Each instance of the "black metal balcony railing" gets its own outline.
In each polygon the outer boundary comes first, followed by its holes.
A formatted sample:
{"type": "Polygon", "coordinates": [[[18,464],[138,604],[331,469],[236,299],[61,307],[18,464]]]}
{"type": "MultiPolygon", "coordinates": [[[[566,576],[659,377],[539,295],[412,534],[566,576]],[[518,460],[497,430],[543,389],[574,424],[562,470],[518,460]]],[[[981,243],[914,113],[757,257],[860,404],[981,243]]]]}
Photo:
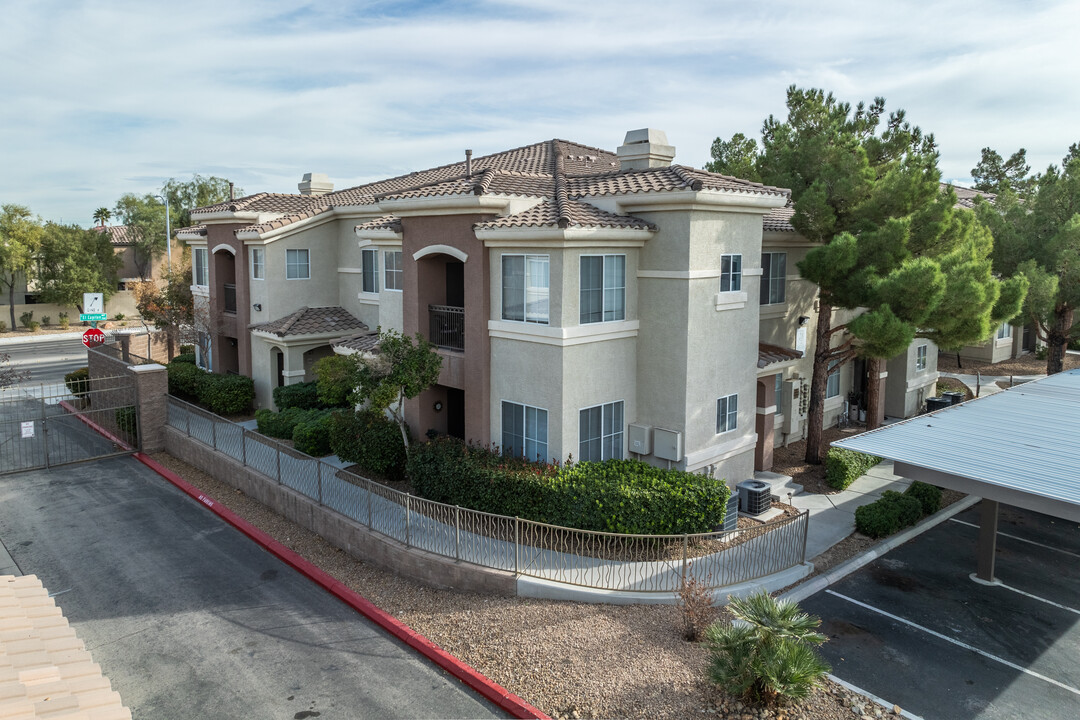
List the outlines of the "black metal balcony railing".
{"type": "Polygon", "coordinates": [[[236,296],[236,284],[224,284],[223,301],[224,299],[224,312],[235,314],[237,309],[236,296]]]}
{"type": "Polygon", "coordinates": [[[439,348],[464,351],[464,307],[437,305],[429,305],[429,340],[439,348]]]}

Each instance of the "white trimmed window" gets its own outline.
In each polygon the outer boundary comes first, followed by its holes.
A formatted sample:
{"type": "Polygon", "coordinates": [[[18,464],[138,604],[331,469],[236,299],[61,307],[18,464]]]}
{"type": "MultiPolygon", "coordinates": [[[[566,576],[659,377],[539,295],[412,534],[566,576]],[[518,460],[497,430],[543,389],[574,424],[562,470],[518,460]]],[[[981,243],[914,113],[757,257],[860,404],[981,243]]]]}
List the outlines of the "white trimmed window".
{"type": "Polygon", "coordinates": [[[998,329],[997,334],[997,339],[1003,339],[1010,338],[1012,334],[1012,327],[1008,322],[1004,322],[998,329]]]}
{"type": "Polygon", "coordinates": [[[502,319],[506,320],[544,324],[549,323],[549,281],[550,263],[548,255],[502,255],[502,319]]]}
{"type": "Polygon", "coordinates": [[[504,454],[522,457],[531,461],[548,461],[547,424],[547,410],[516,403],[502,401],[502,450],[504,454]]]}
{"type": "Polygon", "coordinates": [[[402,256],[402,251],[384,251],[384,290],[402,291],[403,287],[402,256]]]}
{"type": "Polygon", "coordinates": [[[741,254],[723,254],[721,257],[721,267],[720,292],[735,292],[741,290],[742,264],[741,254]]]}
{"type": "Polygon", "coordinates": [[[579,462],[598,462],[606,460],[623,458],[623,400],[580,410],[579,418],[579,462]]]}
{"type": "Polygon", "coordinates": [[[828,374],[826,390],[826,399],[839,396],[840,392],[840,370],[837,368],[828,374]]]}
{"type": "Polygon", "coordinates": [[[924,344],[917,347],[916,352],[916,358],[915,367],[916,371],[925,371],[927,368],[927,354],[928,346],[924,344]]]}
{"type": "Polygon", "coordinates": [[[379,272],[378,265],[378,250],[373,248],[362,250],[362,292],[367,293],[378,293],[379,289],[378,276],[379,272]]]}
{"type": "Polygon", "coordinates": [[[193,284],[197,286],[208,286],[208,248],[193,248],[193,284]]]}
{"type": "Polygon", "coordinates": [[[762,275],[760,297],[760,305],[780,304],[786,302],[786,253],[778,252],[762,253],[762,275]]]}
{"type": "Polygon", "coordinates": [[[585,255],[580,258],[580,296],[579,311],[581,324],[625,320],[625,255],[585,255]]]}
{"type": "Polygon", "coordinates": [[[258,247],[252,247],[250,251],[251,263],[251,275],[252,279],[257,279],[261,280],[265,279],[265,275],[264,248],[258,247]]]}
{"type": "Polygon", "coordinates": [[[288,249],[286,252],[286,279],[310,279],[310,274],[309,251],[305,249],[288,249]]]}
{"type": "Polygon", "coordinates": [[[776,407],[776,414],[783,414],[783,373],[777,373],[775,376],[774,403],[776,407]]]}
{"type": "Polygon", "coordinates": [[[738,399],[737,393],[717,400],[716,427],[716,433],[719,434],[734,431],[737,427],[738,399]]]}

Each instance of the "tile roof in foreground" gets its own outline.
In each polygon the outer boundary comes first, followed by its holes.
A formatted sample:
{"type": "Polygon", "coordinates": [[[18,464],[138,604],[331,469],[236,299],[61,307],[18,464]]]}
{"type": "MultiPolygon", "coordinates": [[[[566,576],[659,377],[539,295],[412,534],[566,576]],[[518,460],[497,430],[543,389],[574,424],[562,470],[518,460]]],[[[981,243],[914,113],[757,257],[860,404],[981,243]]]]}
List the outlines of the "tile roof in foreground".
{"type": "Polygon", "coordinates": [[[333,341],[330,345],[335,348],[342,348],[358,352],[368,352],[375,351],[378,347],[379,334],[375,331],[370,330],[356,334],[333,341]]]}
{"type": "Polygon", "coordinates": [[[803,357],[803,353],[796,350],[772,344],[759,342],[759,347],[757,367],[761,369],[773,364],[798,359],[803,357]]]}
{"type": "Polygon", "coordinates": [[[379,231],[386,230],[399,233],[403,230],[400,219],[392,215],[386,215],[379,218],[374,219],[364,223],[358,224],[355,228],[356,231],[379,231]]]}
{"type": "Polygon", "coordinates": [[[791,219],[794,213],[794,207],[790,206],[779,208],[774,208],[763,217],[763,230],[767,232],[796,232],[791,223],[791,219]]]}
{"type": "Polygon", "coordinates": [[[249,329],[270,333],[282,337],[289,337],[339,332],[343,335],[358,331],[368,331],[368,326],[340,306],[311,308],[305,306],[286,316],[273,321],[249,326],[249,329]]]}
{"type": "Polygon", "coordinates": [[[207,235],[207,227],[204,223],[199,225],[191,226],[177,229],[175,232],[176,235],[184,234],[189,235],[199,235],[203,236],[207,235]]]}
{"type": "Polygon", "coordinates": [[[610,213],[584,202],[570,200],[565,203],[561,212],[556,201],[545,199],[539,204],[528,210],[488,222],[475,224],[477,230],[516,227],[606,227],[636,229],[655,231],[656,227],[650,223],[635,217],[610,213]]]}

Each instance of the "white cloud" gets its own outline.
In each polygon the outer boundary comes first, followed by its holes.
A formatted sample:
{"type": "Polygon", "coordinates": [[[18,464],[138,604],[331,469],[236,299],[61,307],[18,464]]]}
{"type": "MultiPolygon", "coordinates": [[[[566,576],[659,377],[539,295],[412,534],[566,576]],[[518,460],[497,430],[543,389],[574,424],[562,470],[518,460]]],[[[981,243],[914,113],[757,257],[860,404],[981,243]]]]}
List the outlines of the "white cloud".
{"type": "Polygon", "coordinates": [[[1080,24],[1080,4],[1065,2],[1039,4],[894,2],[882,7],[855,2],[595,2],[365,3],[326,1],[298,8],[293,2],[82,3],[40,2],[7,5],[0,43],[0,202],[20,202],[46,217],[88,223],[94,207],[112,204],[122,192],[148,192],[167,178],[199,172],[228,176],[247,190],[293,191],[303,171],[327,171],[339,187],[457,160],[468,146],[480,155],[557,136],[614,150],[626,130],[647,125],[665,129],[684,163],[702,165],[714,137],[757,133],[766,115],[783,113],[787,85],[824,87],[850,102],[881,96],[939,139],[945,176],[964,180],[987,144],[1006,154],[1024,146],[1035,169],[1059,160],[1070,143],[1080,140],[1073,119],[1080,108],[1079,64],[1070,42],[1080,24]]]}

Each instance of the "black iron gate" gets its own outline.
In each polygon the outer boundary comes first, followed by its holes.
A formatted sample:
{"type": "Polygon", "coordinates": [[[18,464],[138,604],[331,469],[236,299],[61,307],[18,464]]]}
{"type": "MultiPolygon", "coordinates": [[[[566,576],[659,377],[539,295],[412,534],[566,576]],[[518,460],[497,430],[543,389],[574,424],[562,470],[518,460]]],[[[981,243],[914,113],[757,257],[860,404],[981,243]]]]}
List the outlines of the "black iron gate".
{"type": "Polygon", "coordinates": [[[138,450],[139,426],[136,391],[133,378],[128,375],[106,378],[84,379],[68,383],[21,385],[0,390],[0,474],[53,466],[130,453],[138,450]]]}

